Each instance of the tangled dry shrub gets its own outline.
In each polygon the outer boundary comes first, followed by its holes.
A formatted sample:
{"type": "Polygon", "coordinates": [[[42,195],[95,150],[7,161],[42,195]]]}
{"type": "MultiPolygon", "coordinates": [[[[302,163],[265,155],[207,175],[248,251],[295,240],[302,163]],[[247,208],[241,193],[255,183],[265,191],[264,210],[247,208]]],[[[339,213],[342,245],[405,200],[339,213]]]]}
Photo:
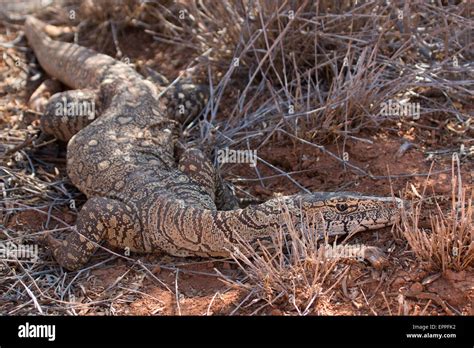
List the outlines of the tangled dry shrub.
{"type": "Polygon", "coordinates": [[[432,267],[444,272],[449,269],[459,271],[466,269],[474,264],[474,230],[472,188],[463,187],[460,172],[459,158],[455,157],[452,164],[452,179],[451,206],[449,212],[444,212],[437,203],[437,210],[429,215],[431,230],[427,231],[419,226],[422,207],[422,201],[415,206],[412,213],[403,210],[401,216],[401,222],[397,230],[406,240],[418,258],[426,262],[432,267]]]}
{"type": "MultiPolygon", "coordinates": [[[[200,133],[202,139],[213,129],[218,129],[217,146],[245,144],[251,139],[258,138],[252,147],[258,147],[274,134],[288,132],[297,137],[322,143],[330,138],[350,136],[365,127],[378,128],[383,121],[394,118],[380,115],[381,104],[390,100],[415,99],[417,88],[426,87],[447,90],[458,98],[471,94],[457,81],[468,77],[465,63],[469,61],[469,36],[467,28],[472,26],[465,3],[446,7],[420,3],[393,3],[373,2],[360,4],[350,1],[281,1],[262,0],[235,2],[181,2],[177,4],[187,14],[182,21],[173,13],[169,13],[165,32],[171,33],[171,28],[180,39],[176,43],[189,42],[203,55],[201,68],[209,77],[213,86],[213,100],[206,114],[209,125],[207,132],[200,133]],[[454,54],[461,62],[453,72],[452,61],[454,54]],[[441,69],[435,74],[428,67],[434,64],[441,69]],[[437,21],[446,25],[433,31],[437,21]]],[[[424,100],[426,108],[435,107],[430,101],[424,100]]],[[[457,117],[465,121],[467,116],[457,113],[457,117]]]]}
{"type": "Polygon", "coordinates": [[[105,40],[104,45],[117,43],[123,28],[134,27],[155,40],[174,46],[175,51],[189,58],[189,71],[200,81],[208,81],[211,86],[212,99],[206,111],[204,122],[192,129],[190,141],[211,142],[219,148],[227,146],[250,146],[257,148],[273,136],[281,137],[288,133],[299,139],[322,143],[332,139],[350,137],[367,127],[378,129],[383,122],[400,118],[381,114],[381,105],[391,100],[421,101],[426,112],[440,112],[456,117],[460,123],[467,122],[468,116],[456,109],[451,102],[444,104],[419,95],[420,87],[449,96],[449,100],[462,100],[473,96],[464,82],[470,80],[469,64],[473,52],[469,49],[471,24],[468,3],[448,4],[434,4],[423,2],[366,2],[321,0],[317,1],[300,0],[288,1],[261,0],[257,1],[173,1],[106,0],[97,2],[68,1],[68,9],[76,8],[79,14],[77,18],[94,27],[96,40],[105,40]]]}

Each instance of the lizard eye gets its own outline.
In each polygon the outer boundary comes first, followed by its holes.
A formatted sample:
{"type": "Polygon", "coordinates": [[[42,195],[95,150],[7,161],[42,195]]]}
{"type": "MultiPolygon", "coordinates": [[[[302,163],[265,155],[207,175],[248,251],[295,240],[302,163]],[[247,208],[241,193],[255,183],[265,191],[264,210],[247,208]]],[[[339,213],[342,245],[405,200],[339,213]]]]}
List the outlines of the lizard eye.
{"type": "Polygon", "coordinates": [[[336,207],[338,211],[343,212],[347,210],[348,209],[348,205],[345,203],[338,203],[340,204],[336,204],[336,207]]]}

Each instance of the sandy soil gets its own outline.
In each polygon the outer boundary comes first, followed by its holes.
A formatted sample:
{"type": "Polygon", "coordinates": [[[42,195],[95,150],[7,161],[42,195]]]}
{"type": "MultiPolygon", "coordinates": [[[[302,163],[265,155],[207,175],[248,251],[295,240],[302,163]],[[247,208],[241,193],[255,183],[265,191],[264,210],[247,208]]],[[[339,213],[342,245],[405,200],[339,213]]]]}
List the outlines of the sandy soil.
{"type": "MultiPolygon", "coordinates": [[[[273,139],[258,151],[258,155],[275,166],[289,172],[303,171],[291,176],[310,191],[326,191],[343,190],[382,195],[403,194],[406,199],[416,198],[414,192],[422,192],[433,159],[433,173],[427,182],[427,197],[436,197],[443,209],[448,209],[451,189],[451,157],[449,153],[428,158],[428,151],[458,148],[460,140],[455,132],[447,132],[442,126],[442,117],[434,115],[420,123],[425,129],[405,123],[391,124],[379,131],[365,130],[356,136],[362,140],[337,140],[325,148],[339,155],[346,151],[352,164],[375,176],[386,177],[375,179],[357,174],[314,147],[283,138],[273,139]],[[400,157],[396,155],[405,140],[414,145],[400,157]]],[[[179,259],[164,255],[132,256],[145,264],[152,265],[150,273],[125,259],[117,258],[90,270],[87,275],[74,283],[72,287],[75,302],[85,304],[75,308],[76,313],[87,315],[150,315],[263,314],[272,315],[295,314],[288,304],[273,306],[245,301],[247,293],[222,281],[215,270],[234,278],[242,277],[242,273],[232,260],[179,259]]],[[[313,306],[312,314],[348,315],[397,314],[461,314],[474,315],[474,269],[456,273],[449,271],[443,276],[417,259],[404,241],[386,229],[354,236],[350,242],[379,246],[388,252],[390,265],[381,272],[363,262],[351,260],[342,261],[340,267],[349,267],[344,281],[319,299],[313,306]]],[[[14,66],[8,60],[0,60],[0,97],[5,104],[2,110],[0,124],[3,129],[15,123],[21,128],[31,124],[38,126],[38,115],[27,114],[22,122],[17,118],[18,110],[24,110],[26,101],[38,82],[27,82],[23,70],[14,66]],[[16,80],[23,84],[21,88],[11,88],[16,80]]],[[[180,53],[132,32],[128,40],[121,39],[123,54],[135,61],[141,61],[164,72],[170,78],[175,77],[186,63],[180,53]]],[[[260,182],[254,169],[244,164],[224,165],[224,175],[238,186],[240,192],[245,191],[259,199],[265,200],[276,194],[290,194],[300,192],[286,177],[274,177],[260,182]]],[[[36,169],[50,173],[54,179],[65,178],[65,144],[54,143],[29,153],[45,163],[35,162],[36,169]]],[[[43,230],[49,216],[33,210],[26,210],[9,217],[6,225],[8,229],[32,232],[43,230]]],[[[462,169],[463,183],[472,186],[473,160],[466,156],[462,169]]],[[[65,203],[61,211],[55,210],[54,215],[71,224],[75,221],[76,212],[65,203]]],[[[429,213],[435,206],[435,201],[426,203],[421,226],[429,228],[429,213]]],[[[261,176],[275,176],[275,171],[259,163],[258,168],[261,176]]],[[[89,265],[107,259],[110,255],[105,251],[99,251],[89,265]]],[[[1,41],[8,41],[15,37],[15,33],[6,34],[3,27],[1,41]]],[[[79,208],[86,198],[79,194],[76,199],[79,208]]],[[[15,56],[19,53],[13,49],[1,49],[15,56]]],[[[32,55],[23,55],[24,63],[28,64],[32,55]]],[[[42,261],[53,265],[55,261],[50,257],[42,261]]],[[[93,40],[81,42],[93,47],[93,40]]],[[[75,192],[69,183],[68,189],[75,192]]],[[[66,278],[72,280],[73,273],[66,278]]]]}

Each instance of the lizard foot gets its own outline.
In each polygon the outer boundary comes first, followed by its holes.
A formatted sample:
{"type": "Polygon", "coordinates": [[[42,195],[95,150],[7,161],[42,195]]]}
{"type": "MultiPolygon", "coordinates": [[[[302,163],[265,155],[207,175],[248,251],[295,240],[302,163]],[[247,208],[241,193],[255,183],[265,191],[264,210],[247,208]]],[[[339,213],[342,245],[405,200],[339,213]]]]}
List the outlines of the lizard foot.
{"type": "Polygon", "coordinates": [[[387,257],[383,250],[377,247],[373,246],[366,246],[364,249],[364,259],[366,259],[375,269],[380,270],[388,266],[389,262],[387,257]]]}

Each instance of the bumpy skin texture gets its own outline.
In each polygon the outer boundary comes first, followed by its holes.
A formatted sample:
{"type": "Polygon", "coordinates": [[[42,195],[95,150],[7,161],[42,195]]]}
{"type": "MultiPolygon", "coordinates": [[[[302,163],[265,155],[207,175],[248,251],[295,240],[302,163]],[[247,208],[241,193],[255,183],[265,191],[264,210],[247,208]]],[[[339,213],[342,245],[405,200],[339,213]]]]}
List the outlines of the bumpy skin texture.
{"type": "Polygon", "coordinates": [[[181,123],[195,117],[206,103],[205,90],[191,85],[177,85],[160,96],[160,89],[137,73],[134,69],[107,56],[76,45],[51,40],[41,31],[45,23],[28,16],[25,26],[26,35],[41,65],[49,74],[72,88],[84,90],[51,97],[53,101],[63,98],[74,101],[81,98],[94,99],[100,106],[100,114],[91,120],[78,119],[73,114],[54,121],[55,114],[46,112],[42,120],[43,130],[68,141],[67,170],[72,182],[89,198],[78,215],[76,229],[62,242],[48,235],[48,242],[58,263],[70,270],[79,268],[86,263],[103,240],[113,246],[139,252],[163,251],[176,256],[227,256],[240,237],[254,244],[257,240],[270,241],[280,228],[285,228],[284,219],[286,208],[297,227],[308,215],[318,236],[352,233],[390,225],[398,219],[398,207],[401,202],[389,198],[366,196],[350,193],[319,193],[289,196],[273,199],[259,205],[238,209],[209,160],[197,149],[187,149],[177,161],[175,147],[181,123]]]}

